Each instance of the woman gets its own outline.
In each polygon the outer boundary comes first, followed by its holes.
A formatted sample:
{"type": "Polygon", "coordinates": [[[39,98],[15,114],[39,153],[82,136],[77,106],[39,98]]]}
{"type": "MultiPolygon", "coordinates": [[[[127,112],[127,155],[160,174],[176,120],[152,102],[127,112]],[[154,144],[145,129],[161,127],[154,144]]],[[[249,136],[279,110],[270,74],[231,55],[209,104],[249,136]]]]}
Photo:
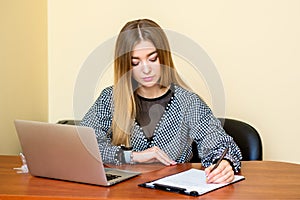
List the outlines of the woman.
{"type": "Polygon", "coordinates": [[[167,166],[179,163],[189,162],[192,157],[192,141],[197,142],[199,156],[207,174],[207,181],[213,183],[223,183],[233,181],[234,173],[240,169],[241,152],[230,136],[225,133],[220,123],[213,115],[209,108],[198,95],[190,91],[176,72],[172,59],[170,49],[166,35],[159,25],[148,19],[130,21],[122,28],[116,42],[114,68],[114,85],[103,90],[94,104],[83,118],[81,125],[94,128],[96,133],[103,162],[116,164],[131,163],[141,163],[160,162],[167,166]],[[214,165],[228,146],[229,150],[219,166],[212,171],[214,165]]]}

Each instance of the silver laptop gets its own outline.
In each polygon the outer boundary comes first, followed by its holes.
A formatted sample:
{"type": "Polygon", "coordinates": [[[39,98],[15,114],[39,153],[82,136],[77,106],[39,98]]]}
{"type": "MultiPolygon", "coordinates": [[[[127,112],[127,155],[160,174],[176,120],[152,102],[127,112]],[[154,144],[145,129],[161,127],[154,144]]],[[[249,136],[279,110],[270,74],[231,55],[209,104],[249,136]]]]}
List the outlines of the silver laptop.
{"type": "Polygon", "coordinates": [[[40,122],[20,120],[15,120],[15,125],[22,149],[25,156],[30,174],[34,176],[58,179],[105,186],[109,186],[120,182],[127,179],[131,178],[140,174],[139,172],[135,172],[110,168],[104,168],[98,146],[95,134],[94,129],[87,127],[75,126],[40,122]]]}

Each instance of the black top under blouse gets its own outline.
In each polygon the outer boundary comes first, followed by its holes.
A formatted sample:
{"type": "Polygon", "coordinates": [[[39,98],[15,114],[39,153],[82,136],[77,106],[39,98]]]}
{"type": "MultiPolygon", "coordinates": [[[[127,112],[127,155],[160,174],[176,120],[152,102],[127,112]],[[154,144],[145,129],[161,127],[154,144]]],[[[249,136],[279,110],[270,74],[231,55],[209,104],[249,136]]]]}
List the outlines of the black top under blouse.
{"type": "Polygon", "coordinates": [[[141,96],[137,94],[135,96],[137,111],[136,117],[136,121],[141,127],[147,138],[150,139],[153,135],[154,131],[160,120],[165,111],[166,108],[172,97],[174,93],[171,87],[166,93],[159,97],[155,98],[146,98],[141,96]]]}

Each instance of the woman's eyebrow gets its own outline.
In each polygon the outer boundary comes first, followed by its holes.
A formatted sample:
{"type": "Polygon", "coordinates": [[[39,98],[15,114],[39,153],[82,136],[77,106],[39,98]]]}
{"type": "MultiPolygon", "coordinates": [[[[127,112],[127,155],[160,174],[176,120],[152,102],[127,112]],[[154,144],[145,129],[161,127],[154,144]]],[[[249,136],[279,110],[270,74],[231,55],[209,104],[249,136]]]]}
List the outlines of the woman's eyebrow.
{"type": "MultiPolygon", "coordinates": [[[[156,50],[152,52],[148,54],[147,53],[147,57],[148,57],[158,52],[156,51],[158,50],[156,50]]],[[[139,59],[139,57],[136,57],[132,56],[131,59],[139,59]]]]}

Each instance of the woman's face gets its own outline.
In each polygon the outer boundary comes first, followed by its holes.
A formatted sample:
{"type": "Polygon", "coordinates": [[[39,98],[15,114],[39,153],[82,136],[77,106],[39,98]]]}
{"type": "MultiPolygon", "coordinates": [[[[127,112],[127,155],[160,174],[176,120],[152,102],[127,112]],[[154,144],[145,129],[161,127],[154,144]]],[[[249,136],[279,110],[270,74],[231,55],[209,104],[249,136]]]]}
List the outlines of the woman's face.
{"type": "Polygon", "coordinates": [[[131,57],[131,61],[133,77],[140,85],[141,86],[145,88],[150,88],[156,86],[160,78],[161,74],[161,69],[157,51],[155,47],[152,42],[146,41],[142,41],[140,42],[134,46],[131,57]]]}

